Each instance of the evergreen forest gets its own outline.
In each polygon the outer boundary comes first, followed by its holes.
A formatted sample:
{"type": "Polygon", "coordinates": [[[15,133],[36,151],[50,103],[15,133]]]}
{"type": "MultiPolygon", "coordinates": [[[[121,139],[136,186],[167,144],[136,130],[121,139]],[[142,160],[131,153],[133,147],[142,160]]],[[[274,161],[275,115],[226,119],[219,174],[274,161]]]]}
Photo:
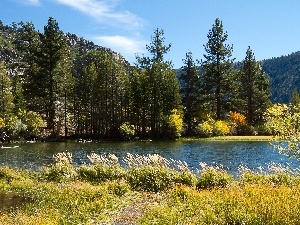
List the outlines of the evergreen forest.
{"type": "Polygon", "coordinates": [[[245,59],[241,62],[235,62],[233,55],[233,45],[227,43],[228,35],[220,19],[216,19],[207,35],[207,42],[203,46],[203,60],[194,59],[192,52],[187,52],[183,59],[181,68],[173,68],[172,62],[165,59],[165,55],[171,50],[171,44],[166,43],[164,30],[155,28],[149,44],[144,47],[149,51],[147,55],[136,55],[136,62],[133,66],[121,55],[108,48],[96,45],[92,42],[61,30],[57,21],[50,16],[42,32],[38,31],[32,22],[22,22],[5,25],[0,21],[0,129],[7,132],[14,139],[27,139],[38,138],[53,139],[66,138],[121,139],[125,140],[140,139],[175,139],[181,136],[195,136],[204,137],[224,135],[240,135],[269,134],[264,113],[271,106],[271,102],[289,102],[292,94],[292,85],[296,85],[298,81],[297,74],[300,58],[298,53],[283,57],[266,60],[260,62],[255,59],[255,55],[250,46],[245,51],[245,59]],[[293,79],[284,79],[292,75],[293,79]]]}

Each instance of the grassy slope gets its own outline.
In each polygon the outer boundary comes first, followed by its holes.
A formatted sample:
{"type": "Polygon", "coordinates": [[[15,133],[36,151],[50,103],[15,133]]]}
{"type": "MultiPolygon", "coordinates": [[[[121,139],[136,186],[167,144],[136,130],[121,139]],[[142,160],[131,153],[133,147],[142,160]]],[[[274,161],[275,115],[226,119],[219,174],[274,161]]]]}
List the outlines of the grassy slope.
{"type": "MultiPolygon", "coordinates": [[[[247,172],[237,179],[223,186],[226,174],[212,172],[208,170],[206,174],[203,173],[200,177],[206,186],[197,190],[195,185],[174,185],[158,192],[142,191],[131,189],[126,180],[114,180],[97,183],[80,181],[77,179],[59,182],[40,180],[39,175],[26,172],[16,172],[6,168],[5,176],[1,176],[4,170],[0,174],[0,196],[7,198],[18,199],[19,205],[11,204],[12,208],[8,208],[8,203],[1,206],[0,224],[225,224],[299,224],[300,202],[300,177],[281,172],[271,175],[256,174],[247,172]],[[220,186],[211,185],[221,181],[220,186]]],[[[135,180],[139,180],[138,173],[135,180]]]]}

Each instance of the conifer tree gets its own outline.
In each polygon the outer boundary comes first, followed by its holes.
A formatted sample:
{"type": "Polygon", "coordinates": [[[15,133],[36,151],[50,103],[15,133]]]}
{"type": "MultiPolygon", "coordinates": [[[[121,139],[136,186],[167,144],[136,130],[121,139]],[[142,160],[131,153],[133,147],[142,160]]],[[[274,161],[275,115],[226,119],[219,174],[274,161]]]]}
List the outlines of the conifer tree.
{"type": "Polygon", "coordinates": [[[296,88],[294,89],[293,89],[290,100],[290,103],[295,106],[298,106],[300,103],[300,95],[296,88]]]}
{"type": "Polygon", "coordinates": [[[191,52],[187,52],[189,53],[186,53],[186,57],[183,61],[185,65],[181,68],[181,73],[179,78],[180,82],[182,100],[184,115],[184,120],[187,125],[187,129],[186,133],[187,135],[191,135],[192,134],[193,122],[195,120],[200,104],[200,83],[199,72],[195,63],[191,52]]]}
{"type": "Polygon", "coordinates": [[[152,58],[148,57],[141,57],[137,56],[137,65],[140,70],[146,73],[147,79],[147,86],[143,87],[145,92],[149,93],[149,97],[148,102],[149,109],[147,109],[149,122],[151,128],[151,132],[153,137],[163,137],[163,130],[162,128],[164,123],[167,119],[173,109],[181,110],[181,102],[179,84],[174,70],[172,67],[172,63],[164,60],[164,55],[171,49],[171,44],[167,45],[164,44],[164,30],[155,29],[151,44],[146,46],[147,49],[152,56],[152,58]]]}
{"type": "Polygon", "coordinates": [[[164,30],[155,29],[151,44],[146,46],[147,49],[152,56],[152,58],[146,57],[141,57],[137,56],[137,65],[140,70],[146,73],[147,79],[148,82],[144,88],[149,93],[149,97],[148,101],[149,109],[148,108],[149,115],[146,115],[146,118],[148,118],[151,129],[151,133],[153,137],[163,137],[163,127],[165,122],[173,109],[181,110],[181,103],[179,83],[178,82],[175,71],[172,67],[172,62],[164,60],[164,55],[171,49],[171,44],[167,45],[164,44],[164,30]]]}
{"type": "MultiPolygon", "coordinates": [[[[65,52],[68,52],[67,47],[67,42],[65,37],[63,33],[59,28],[58,24],[54,18],[50,17],[47,24],[44,28],[44,32],[41,36],[41,48],[39,53],[40,55],[38,63],[40,68],[38,75],[40,79],[40,90],[39,97],[43,98],[45,103],[44,108],[47,118],[47,124],[48,128],[54,132],[55,125],[56,109],[55,103],[58,99],[59,91],[58,81],[63,80],[58,77],[65,76],[59,68],[64,60],[67,60],[65,52]]],[[[70,69],[65,67],[62,69],[70,69]]]]}
{"type": "Polygon", "coordinates": [[[271,95],[269,87],[269,81],[263,69],[259,63],[255,60],[255,56],[250,47],[248,47],[245,58],[243,61],[238,80],[240,81],[239,90],[239,106],[238,104],[239,111],[246,115],[247,121],[248,123],[253,125],[258,122],[262,119],[263,114],[268,107],[270,103],[270,97],[271,95]]]}
{"type": "Polygon", "coordinates": [[[207,35],[209,41],[204,46],[206,54],[204,54],[204,61],[202,61],[202,67],[204,71],[202,78],[202,90],[207,104],[211,111],[215,112],[217,120],[222,118],[227,112],[230,105],[232,94],[230,86],[231,82],[232,64],[234,59],[231,58],[232,54],[233,47],[224,43],[227,41],[228,35],[223,29],[223,25],[221,20],[217,18],[214,23],[212,28],[207,35]]]}

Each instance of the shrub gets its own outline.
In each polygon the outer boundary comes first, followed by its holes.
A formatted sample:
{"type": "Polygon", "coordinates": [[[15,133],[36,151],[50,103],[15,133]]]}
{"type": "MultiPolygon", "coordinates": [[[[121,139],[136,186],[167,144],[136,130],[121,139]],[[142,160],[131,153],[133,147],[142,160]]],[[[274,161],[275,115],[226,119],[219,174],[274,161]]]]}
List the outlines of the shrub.
{"type": "Polygon", "coordinates": [[[213,126],[213,133],[217,136],[224,136],[230,134],[230,125],[225,121],[224,121],[218,120],[220,121],[216,121],[213,126]]]}
{"type": "Polygon", "coordinates": [[[124,122],[120,127],[120,133],[123,140],[130,140],[134,137],[135,133],[135,131],[134,126],[129,124],[128,122],[124,122]]]}
{"type": "Polygon", "coordinates": [[[41,116],[37,113],[33,112],[29,112],[26,116],[26,123],[28,131],[30,135],[38,135],[41,129],[41,128],[44,124],[44,122],[41,116]]]}
{"type": "Polygon", "coordinates": [[[179,184],[185,185],[193,187],[196,183],[197,182],[197,178],[195,174],[189,171],[183,171],[179,173],[178,174],[175,180],[176,183],[179,184]]]}
{"type": "Polygon", "coordinates": [[[22,179],[22,176],[18,174],[18,172],[11,168],[7,166],[3,166],[5,167],[0,167],[0,179],[4,179],[5,180],[9,183],[10,183],[14,180],[18,180],[22,179]]]}
{"type": "Polygon", "coordinates": [[[266,183],[266,180],[264,175],[257,173],[249,171],[242,173],[241,178],[240,176],[241,181],[245,183],[258,184],[262,184],[266,183]]]}
{"type": "Polygon", "coordinates": [[[274,147],[279,150],[280,153],[283,153],[290,157],[294,157],[299,160],[300,158],[300,133],[299,126],[300,114],[300,110],[299,106],[290,105],[282,104],[276,104],[271,107],[267,109],[264,115],[267,121],[266,125],[270,131],[271,130],[276,142],[275,141],[274,147]]]}
{"type": "Polygon", "coordinates": [[[180,137],[183,130],[183,121],[181,113],[176,109],[174,109],[169,112],[169,115],[163,115],[161,118],[162,123],[161,132],[161,137],[163,137],[169,139],[175,140],[175,139],[180,137]]]}
{"type": "Polygon", "coordinates": [[[76,171],[72,165],[72,154],[68,152],[62,152],[64,153],[59,153],[53,156],[55,160],[55,163],[49,167],[44,168],[41,173],[41,179],[49,181],[62,182],[70,181],[75,179],[77,175],[76,171]]]}
{"type": "Polygon", "coordinates": [[[0,117],[0,129],[4,128],[6,126],[5,123],[4,119],[0,117]]]}
{"type": "Polygon", "coordinates": [[[283,172],[278,172],[274,174],[270,174],[268,177],[268,181],[272,184],[279,185],[291,185],[295,183],[296,183],[296,181],[295,177],[290,174],[283,172]]]}
{"type": "Polygon", "coordinates": [[[230,120],[233,121],[231,122],[235,124],[235,126],[241,126],[246,125],[246,117],[242,114],[237,112],[231,111],[229,113],[230,120]]]}
{"type": "Polygon", "coordinates": [[[70,181],[75,179],[77,175],[75,170],[72,165],[64,163],[65,164],[55,164],[42,170],[40,179],[48,181],[60,182],[65,182],[70,181]]]}
{"type": "Polygon", "coordinates": [[[111,183],[110,183],[108,187],[108,189],[110,193],[120,197],[129,192],[130,191],[130,187],[125,182],[121,182],[115,181],[111,183]]]}
{"type": "Polygon", "coordinates": [[[139,191],[146,191],[157,192],[162,191],[168,188],[172,185],[174,184],[175,179],[175,173],[163,167],[149,166],[145,166],[141,167],[136,167],[130,168],[126,175],[126,181],[128,182],[132,189],[139,191]]]}
{"type": "Polygon", "coordinates": [[[213,135],[213,123],[212,125],[211,121],[206,121],[204,122],[199,124],[197,128],[198,128],[199,135],[203,137],[209,137],[213,135]]]}
{"type": "Polygon", "coordinates": [[[88,159],[95,165],[91,166],[87,166],[85,165],[78,168],[77,171],[79,178],[79,179],[87,181],[94,183],[104,182],[108,180],[114,180],[122,178],[124,175],[124,170],[120,165],[117,157],[113,154],[107,154],[99,155],[95,153],[92,153],[86,157],[90,158],[88,159]]]}
{"type": "Polygon", "coordinates": [[[218,187],[223,188],[227,186],[231,183],[232,183],[234,179],[224,170],[222,168],[218,167],[207,166],[206,164],[199,164],[201,165],[203,169],[197,181],[196,186],[197,189],[207,189],[214,188],[218,187]]]}
{"type": "Polygon", "coordinates": [[[81,166],[76,170],[78,175],[78,178],[83,181],[93,182],[97,182],[97,173],[94,167],[86,166],[88,165],[85,165],[81,166]]]}

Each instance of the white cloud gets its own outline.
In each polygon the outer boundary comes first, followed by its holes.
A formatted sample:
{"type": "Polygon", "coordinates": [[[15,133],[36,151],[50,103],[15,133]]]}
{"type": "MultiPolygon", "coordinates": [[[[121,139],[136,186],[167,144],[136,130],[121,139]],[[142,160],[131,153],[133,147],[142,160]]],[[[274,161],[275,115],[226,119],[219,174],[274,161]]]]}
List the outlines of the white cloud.
{"type": "Polygon", "coordinates": [[[123,36],[117,35],[115,36],[100,36],[92,38],[96,44],[106,47],[110,48],[114,51],[118,52],[119,53],[127,59],[129,60],[130,58],[133,59],[136,53],[142,53],[145,51],[146,41],[140,40],[136,38],[130,38],[123,36]]]}
{"type": "Polygon", "coordinates": [[[125,25],[128,27],[141,27],[143,23],[141,18],[134,14],[128,11],[116,11],[117,0],[105,0],[107,1],[101,0],[55,0],[59,3],[69,6],[90,16],[95,18],[100,21],[109,24],[119,25],[123,26],[125,25]]]}

